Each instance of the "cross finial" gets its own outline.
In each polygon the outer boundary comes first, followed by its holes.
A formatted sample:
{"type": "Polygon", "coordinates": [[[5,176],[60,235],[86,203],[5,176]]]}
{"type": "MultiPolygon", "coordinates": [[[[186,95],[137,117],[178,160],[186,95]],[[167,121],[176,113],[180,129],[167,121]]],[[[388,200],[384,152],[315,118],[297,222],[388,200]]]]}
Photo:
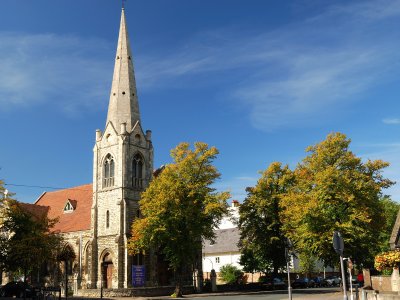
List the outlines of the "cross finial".
{"type": "Polygon", "coordinates": [[[125,7],[125,4],[126,0],[122,0],[122,9],[126,8],[125,7]]]}

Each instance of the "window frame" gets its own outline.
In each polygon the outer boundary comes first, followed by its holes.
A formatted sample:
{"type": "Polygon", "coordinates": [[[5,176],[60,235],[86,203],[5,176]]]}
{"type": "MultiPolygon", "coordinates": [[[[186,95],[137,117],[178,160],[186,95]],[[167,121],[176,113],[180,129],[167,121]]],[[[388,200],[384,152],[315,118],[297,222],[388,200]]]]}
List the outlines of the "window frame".
{"type": "Polygon", "coordinates": [[[103,187],[104,188],[109,188],[114,186],[115,180],[114,181],[115,175],[115,162],[114,158],[111,154],[107,154],[104,160],[102,165],[103,169],[102,175],[103,181],[102,179],[103,187]]]}
{"type": "Polygon", "coordinates": [[[142,189],[144,184],[144,167],[145,165],[143,156],[139,153],[137,153],[133,156],[131,164],[132,168],[131,183],[134,188],[142,189]]]}

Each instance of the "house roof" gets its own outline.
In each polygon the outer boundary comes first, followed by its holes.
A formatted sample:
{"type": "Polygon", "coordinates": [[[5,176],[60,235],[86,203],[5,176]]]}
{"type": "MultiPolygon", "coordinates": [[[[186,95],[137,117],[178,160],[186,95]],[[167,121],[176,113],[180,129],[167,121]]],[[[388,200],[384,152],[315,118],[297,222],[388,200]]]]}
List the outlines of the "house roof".
{"type": "Polygon", "coordinates": [[[92,196],[93,195],[92,184],[89,184],[70,188],[51,192],[46,192],[34,203],[37,205],[49,207],[49,211],[48,216],[50,219],[59,218],[58,223],[54,226],[53,230],[57,232],[68,232],[88,230],[90,229],[91,216],[92,196]],[[64,212],[64,208],[68,201],[74,206],[74,210],[71,212],[64,212]]]}
{"type": "Polygon", "coordinates": [[[204,254],[218,253],[231,252],[238,252],[239,250],[237,245],[239,241],[240,237],[239,228],[230,228],[228,229],[215,230],[215,235],[216,233],[215,243],[211,244],[211,242],[207,240],[204,243],[204,254]]]}

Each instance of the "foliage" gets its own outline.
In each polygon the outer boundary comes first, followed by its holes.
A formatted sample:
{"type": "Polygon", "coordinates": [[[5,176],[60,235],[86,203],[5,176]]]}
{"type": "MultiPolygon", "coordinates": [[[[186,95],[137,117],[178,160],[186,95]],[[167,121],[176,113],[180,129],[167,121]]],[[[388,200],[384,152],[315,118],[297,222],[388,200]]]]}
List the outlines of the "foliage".
{"type": "Polygon", "coordinates": [[[300,272],[307,275],[307,277],[311,277],[311,274],[316,271],[316,262],[317,260],[311,253],[307,252],[301,252],[299,255],[299,260],[300,260],[299,264],[300,272]]]}
{"type": "Polygon", "coordinates": [[[4,205],[3,210],[4,221],[2,225],[3,234],[0,240],[0,244],[2,263],[2,268],[8,271],[15,272],[21,270],[25,275],[30,271],[44,262],[55,258],[55,252],[61,241],[61,237],[50,232],[57,220],[52,220],[47,218],[47,210],[43,210],[45,207],[36,207],[32,205],[18,202],[12,199],[8,199],[4,205]]]}
{"type": "Polygon", "coordinates": [[[228,192],[218,193],[211,186],[220,176],[216,168],[212,163],[219,151],[214,147],[209,148],[207,144],[196,142],[194,150],[191,150],[188,143],[182,143],[170,152],[175,162],[167,165],[161,174],[152,181],[146,191],[142,193],[140,203],[142,218],[136,219],[132,226],[132,236],[129,241],[128,248],[132,255],[141,250],[152,248],[162,253],[166,257],[171,269],[176,273],[176,295],[181,296],[182,277],[184,266],[194,265],[200,254],[202,239],[213,240],[215,236],[213,230],[219,223],[227,210],[227,200],[229,196],[228,192]]]}
{"type": "Polygon", "coordinates": [[[381,253],[375,256],[375,260],[374,264],[375,268],[379,271],[391,269],[395,267],[398,267],[400,263],[400,250],[391,250],[393,251],[389,251],[381,253]]]}
{"type": "Polygon", "coordinates": [[[392,231],[396,221],[397,215],[400,209],[400,204],[394,201],[388,196],[383,196],[380,200],[382,206],[384,210],[385,225],[379,236],[380,246],[380,251],[382,252],[390,250],[389,247],[389,242],[392,231]]]}
{"type": "Polygon", "coordinates": [[[241,236],[239,244],[242,253],[240,261],[246,270],[259,271],[266,273],[272,270],[276,276],[279,269],[286,267],[285,248],[285,243],[286,239],[282,230],[282,223],[280,219],[280,203],[281,199],[293,182],[293,175],[287,166],[282,167],[281,163],[274,162],[263,172],[255,187],[247,189],[248,194],[240,208],[239,228],[241,236]]]}
{"type": "Polygon", "coordinates": [[[239,283],[240,280],[243,275],[242,271],[238,268],[235,266],[231,264],[226,264],[228,265],[223,265],[220,269],[219,275],[222,280],[228,284],[232,284],[239,283]]]}
{"type": "Polygon", "coordinates": [[[307,148],[308,155],[297,167],[294,172],[296,180],[294,185],[282,200],[282,219],[286,233],[295,244],[299,252],[309,250],[311,254],[323,260],[328,264],[333,265],[337,260],[337,255],[332,248],[332,235],[335,230],[340,231],[344,238],[344,255],[353,258],[360,264],[371,265],[374,257],[379,247],[379,242],[377,238],[385,225],[382,206],[380,202],[381,190],[390,186],[394,183],[383,177],[381,173],[389,164],[380,160],[369,161],[363,162],[349,150],[350,140],[342,133],[331,133],[323,142],[307,148]]]}
{"type": "Polygon", "coordinates": [[[261,266],[261,264],[257,258],[255,256],[253,251],[249,249],[242,249],[241,251],[241,255],[239,259],[239,264],[243,267],[243,271],[248,273],[252,273],[257,272],[261,270],[266,270],[271,268],[271,264],[261,266]]]}
{"type": "Polygon", "coordinates": [[[65,244],[59,246],[61,246],[57,252],[57,257],[56,255],[57,261],[65,261],[74,260],[76,257],[76,255],[72,248],[68,245],[70,244],[65,243],[65,244]]]}

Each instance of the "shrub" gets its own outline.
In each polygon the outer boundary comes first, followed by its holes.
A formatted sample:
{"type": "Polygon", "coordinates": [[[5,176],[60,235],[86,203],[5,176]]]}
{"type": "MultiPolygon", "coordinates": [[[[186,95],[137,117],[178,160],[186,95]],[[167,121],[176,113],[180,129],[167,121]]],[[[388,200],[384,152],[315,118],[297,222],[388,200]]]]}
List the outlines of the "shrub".
{"type": "Polygon", "coordinates": [[[220,268],[220,274],[219,274],[222,280],[229,284],[239,283],[239,281],[241,278],[243,274],[241,270],[235,266],[231,265],[232,264],[228,264],[223,266],[220,268]]]}
{"type": "Polygon", "coordinates": [[[390,269],[394,267],[398,267],[400,263],[400,251],[398,250],[394,250],[386,252],[380,254],[375,257],[375,262],[374,264],[376,269],[379,271],[390,269]]]}

